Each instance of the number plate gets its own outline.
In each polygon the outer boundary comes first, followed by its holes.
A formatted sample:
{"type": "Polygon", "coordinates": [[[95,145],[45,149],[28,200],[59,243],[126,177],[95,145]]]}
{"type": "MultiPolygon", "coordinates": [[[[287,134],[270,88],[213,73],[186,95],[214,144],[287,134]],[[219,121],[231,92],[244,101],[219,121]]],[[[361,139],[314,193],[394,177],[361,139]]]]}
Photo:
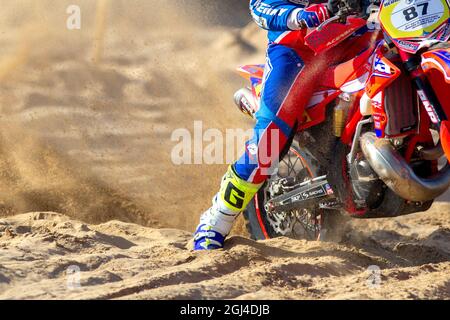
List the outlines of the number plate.
{"type": "Polygon", "coordinates": [[[446,0],[385,0],[380,11],[380,20],[383,27],[390,37],[398,39],[401,38],[416,38],[425,37],[434,31],[443,23],[449,19],[449,8],[446,0]]]}

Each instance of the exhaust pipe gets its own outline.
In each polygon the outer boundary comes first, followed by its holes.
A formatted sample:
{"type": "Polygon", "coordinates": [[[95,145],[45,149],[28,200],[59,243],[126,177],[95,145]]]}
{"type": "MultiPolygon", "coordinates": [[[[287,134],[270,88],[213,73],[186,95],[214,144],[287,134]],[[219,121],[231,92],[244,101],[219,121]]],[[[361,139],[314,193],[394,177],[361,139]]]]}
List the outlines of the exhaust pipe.
{"type": "Polygon", "coordinates": [[[447,163],[445,167],[436,175],[430,178],[422,178],[416,175],[412,169],[405,160],[392,145],[389,140],[383,139],[378,139],[374,133],[370,132],[365,134],[361,137],[361,147],[364,154],[372,167],[379,177],[388,187],[405,200],[422,202],[432,200],[443,194],[450,187],[450,165],[447,163]]]}

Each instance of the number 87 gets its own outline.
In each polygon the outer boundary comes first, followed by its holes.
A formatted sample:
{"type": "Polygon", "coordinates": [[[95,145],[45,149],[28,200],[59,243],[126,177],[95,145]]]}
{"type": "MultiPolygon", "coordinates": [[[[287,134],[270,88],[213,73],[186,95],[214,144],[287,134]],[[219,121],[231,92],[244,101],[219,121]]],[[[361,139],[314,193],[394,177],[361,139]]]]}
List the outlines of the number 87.
{"type": "MultiPolygon", "coordinates": [[[[411,7],[410,7],[404,10],[403,13],[407,21],[409,21],[413,19],[418,17],[419,14],[418,14],[415,6],[411,7]]],[[[423,2],[425,3],[418,4],[417,7],[422,7],[422,12],[421,14],[422,16],[427,14],[428,8],[428,2],[423,2]]]]}

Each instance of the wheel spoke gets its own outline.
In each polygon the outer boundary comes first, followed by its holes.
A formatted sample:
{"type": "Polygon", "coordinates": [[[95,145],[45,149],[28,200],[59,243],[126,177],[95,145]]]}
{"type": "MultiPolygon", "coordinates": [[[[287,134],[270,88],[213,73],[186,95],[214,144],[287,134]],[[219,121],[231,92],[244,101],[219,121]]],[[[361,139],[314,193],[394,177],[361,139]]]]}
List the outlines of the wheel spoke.
{"type": "MultiPolygon", "coordinates": [[[[266,214],[269,222],[276,233],[282,235],[284,233],[288,232],[287,236],[297,239],[304,238],[311,240],[316,240],[320,234],[322,222],[317,218],[321,213],[309,210],[304,209],[300,210],[294,210],[283,213],[276,213],[266,214]]],[[[295,149],[290,149],[284,158],[280,162],[278,174],[272,178],[271,182],[269,181],[268,186],[282,178],[293,177],[297,178],[301,181],[311,178],[309,172],[308,168],[303,159],[295,149]]],[[[265,200],[271,197],[271,191],[267,187],[265,200]]]]}

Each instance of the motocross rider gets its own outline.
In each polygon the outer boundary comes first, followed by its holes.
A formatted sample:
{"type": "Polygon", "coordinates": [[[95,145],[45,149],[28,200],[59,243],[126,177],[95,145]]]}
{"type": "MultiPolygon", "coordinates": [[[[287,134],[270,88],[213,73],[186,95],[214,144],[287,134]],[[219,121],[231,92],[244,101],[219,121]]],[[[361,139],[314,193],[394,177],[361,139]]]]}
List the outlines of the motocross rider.
{"type": "Polygon", "coordinates": [[[242,156],[237,162],[230,166],[222,181],[219,192],[213,199],[212,207],[207,210],[202,216],[194,237],[194,250],[208,250],[222,248],[226,237],[230,232],[236,217],[243,211],[271,173],[270,168],[278,159],[294,134],[296,125],[301,119],[303,111],[313,92],[313,84],[319,73],[315,71],[314,64],[310,63],[314,56],[311,50],[304,45],[303,39],[309,29],[316,28],[330,17],[330,12],[326,4],[305,0],[250,0],[250,8],[253,19],[260,27],[268,31],[269,42],[260,108],[255,116],[257,120],[254,130],[254,137],[246,143],[246,150],[242,156]]]}

